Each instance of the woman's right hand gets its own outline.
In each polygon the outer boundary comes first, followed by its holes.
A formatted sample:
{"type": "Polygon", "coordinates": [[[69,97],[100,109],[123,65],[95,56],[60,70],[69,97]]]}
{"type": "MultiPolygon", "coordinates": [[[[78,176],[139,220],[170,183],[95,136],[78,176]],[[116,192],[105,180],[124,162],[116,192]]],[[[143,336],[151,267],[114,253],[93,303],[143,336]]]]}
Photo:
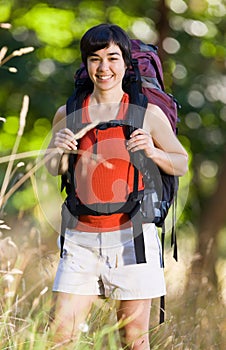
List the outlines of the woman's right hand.
{"type": "Polygon", "coordinates": [[[61,129],[55,133],[54,142],[54,146],[63,150],[73,150],[73,151],[77,150],[77,146],[78,142],[76,141],[74,133],[69,129],[68,128],[64,128],[62,129],[61,129]]]}

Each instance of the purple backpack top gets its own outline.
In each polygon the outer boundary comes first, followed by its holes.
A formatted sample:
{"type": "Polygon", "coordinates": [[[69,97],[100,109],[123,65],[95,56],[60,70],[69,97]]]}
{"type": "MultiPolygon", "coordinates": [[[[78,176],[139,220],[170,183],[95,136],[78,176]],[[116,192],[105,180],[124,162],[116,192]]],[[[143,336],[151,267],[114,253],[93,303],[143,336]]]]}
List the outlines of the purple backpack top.
{"type": "MultiPolygon", "coordinates": [[[[138,66],[140,77],[141,88],[141,92],[146,96],[149,102],[158,106],[159,106],[166,115],[169,120],[173,130],[176,134],[178,117],[177,113],[178,104],[173,96],[165,92],[162,64],[158,55],[156,46],[149,44],[144,44],[141,40],[131,39],[132,51],[132,65],[134,61],[138,66]]],[[[128,73],[132,74],[133,66],[128,73]]]]}

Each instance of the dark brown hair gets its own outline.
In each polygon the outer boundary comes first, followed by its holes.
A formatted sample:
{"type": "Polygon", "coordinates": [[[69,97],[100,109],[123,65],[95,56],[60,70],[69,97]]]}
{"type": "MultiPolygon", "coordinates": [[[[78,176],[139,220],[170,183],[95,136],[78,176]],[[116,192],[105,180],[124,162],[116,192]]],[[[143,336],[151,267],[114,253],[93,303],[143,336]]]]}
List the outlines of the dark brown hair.
{"type": "Polygon", "coordinates": [[[112,24],[101,24],[91,28],[85,33],[81,39],[80,46],[81,54],[83,63],[87,68],[87,59],[90,55],[99,50],[109,47],[111,43],[118,45],[122,53],[122,56],[127,67],[131,66],[130,65],[131,59],[131,47],[130,40],[128,36],[124,30],[120,27],[116,25],[112,24]]]}

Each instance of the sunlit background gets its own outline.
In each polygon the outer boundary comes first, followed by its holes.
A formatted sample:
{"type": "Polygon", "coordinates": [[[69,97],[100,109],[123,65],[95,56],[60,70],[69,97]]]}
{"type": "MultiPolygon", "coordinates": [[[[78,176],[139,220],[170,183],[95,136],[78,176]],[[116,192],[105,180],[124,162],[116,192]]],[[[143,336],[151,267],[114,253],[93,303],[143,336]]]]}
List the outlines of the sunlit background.
{"type": "MultiPolygon", "coordinates": [[[[33,168],[39,161],[51,135],[51,124],[55,112],[60,105],[64,104],[73,91],[74,85],[73,77],[81,62],[79,50],[79,41],[82,35],[89,27],[104,22],[116,23],[123,27],[132,38],[138,38],[145,42],[157,45],[163,66],[166,91],[173,94],[181,106],[179,110],[178,137],[189,153],[189,172],[180,182],[180,189],[178,197],[178,214],[177,231],[180,262],[175,264],[171,257],[170,242],[170,228],[167,236],[166,259],[166,274],[170,302],[178,299],[178,309],[184,309],[184,315],[179,313],[175,318],[180,326],[179,330],[172,329],[177,345],[167,338],[171,347],[162,342],[159,349],[191,349],[223,349],[223,334],[225,330],[224,309],[226,301],[226,237],[226,188],[225,184],[226,172],[226,14],[226,0],[146,0],[72,1],[0,0],[0,176],[0,183],[3,183],[10,155],[15,144],[20,126],[20,112],[24,95],[29,96],[29,107],[23,134],[18,145],[17,154],[6,190],[6,195],[17,181],[33,168]],[[186,320],[186,309],[192,309],[191,305],[196,306],[190,322],[186,320]],[[184,336],[191,330],[190,338],[184,336]],[[198,332],[203,332],[199,340],[198,332]],[[177,277],[174,284],[175,273],[177,277]],[[185,295],[185,291],[191,294],[185,295]]],[[[59,215],[52,203],[51,199],[60,204],[60,179],[50,179],[44,167],[40,167],[7,200],[1,209],[0,233],[0,242],[10,235],[21,252],[26,255],[27,249],[38,248],[39,254],[35,261],[57,254],[56,237],[59,215]]],[[[169,313],[174,314],[175,304],[172,304],[169,313]]],[[[24,270],[20,261],[18,269],[24,270]]],[[[27,291],[28,286],[23,285],[22,289],[27,291]]]]}

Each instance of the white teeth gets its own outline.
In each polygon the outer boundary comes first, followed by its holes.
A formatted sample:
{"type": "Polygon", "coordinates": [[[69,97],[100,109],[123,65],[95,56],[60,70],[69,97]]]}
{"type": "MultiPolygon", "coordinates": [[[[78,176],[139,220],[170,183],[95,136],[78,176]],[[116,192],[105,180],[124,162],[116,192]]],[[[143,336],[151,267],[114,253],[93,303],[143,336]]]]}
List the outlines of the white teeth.
{"type": "Polygon", "coordinates": [[[109,75],[107,76],[98,76],[99,79],[104,80],[110,79],[112,77],[109,75]]]}

